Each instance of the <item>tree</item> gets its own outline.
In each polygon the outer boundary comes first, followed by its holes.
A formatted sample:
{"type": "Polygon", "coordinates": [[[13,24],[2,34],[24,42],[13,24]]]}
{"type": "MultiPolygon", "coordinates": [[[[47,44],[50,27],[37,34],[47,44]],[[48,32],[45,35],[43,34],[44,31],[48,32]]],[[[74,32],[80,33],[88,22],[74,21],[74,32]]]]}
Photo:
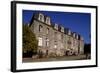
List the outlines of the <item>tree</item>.
{"type": "Polygon", "coordinates": [[[38,46],[38,42],[35,35],[30,29],[27,25],[23,25],[23,56],[28,55],[32,56],[32,55],[37,53],[38,46]]]}
{"type": "Polygon", "coordinates": [[[86,54],[86,59],[90,59],[91,57],[90,53],[91,55],[91,44],[85,44],[84,49],[84,54],[86,54]]]}
{"type": "Polygon", "coordinates": [[[85,44],[84,48],[84,52],[85,54],[90,53],[91,53],[91,44],[85,44]]]}

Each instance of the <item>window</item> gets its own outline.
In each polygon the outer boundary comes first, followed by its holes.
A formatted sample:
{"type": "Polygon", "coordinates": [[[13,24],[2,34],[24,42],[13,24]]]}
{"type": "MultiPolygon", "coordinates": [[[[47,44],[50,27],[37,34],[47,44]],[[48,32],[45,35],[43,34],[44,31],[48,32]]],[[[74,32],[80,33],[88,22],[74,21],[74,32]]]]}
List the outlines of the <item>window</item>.
{"type": "Polygon", "coordinates": [[[68,39],[68,44],[71,45],[71,41],[69,40],[68,39]]]}
{"type": "Polygon", "coordinates": [[[74,33],[73,33],[73,34],[74,39],[76,34],[74,33]]]}
{"type": "Polygon", "coordinates": [[[43,22],[44,22],[44,16],[41,14],[39,14],[39,20],[43,22]]]}
{"type": "Polygon", "coordinates": [[[61,40],[61,34],[59,34],[58,37],[59,40],[61,40]]]}
{"type": "Polygon", "coordinates": [[[43,28],[43,26],[41,25],[39,25],[39,32],[42,32],[43,28]]]}
{"type": "Polygon", "coordinates": [[[61,27],[61,32],[64,32],[64,27],[61,27]]]}
{"type": "Polygon", "coordinates": [[[61,34],[61,38],[63,41],[63,34],[61,34]]]}
{"type": "Polygon", "coordinates": [[[46,23],[49,24],[50,24],[50,18],[48,17],[46,17],[46,23]]]}
{"type": "Polygon", "coordinates": [[[57,41],[54,41],[55,45],[54,43],[54,48],[57,48],[57,41]]]}
{"type": "Polygon", "coordinates": [[[42,15],[40,15],[40,19],[42,22],[42,15]]]}
{"type": "Polygon", "coordinates": [[[57,44],[56,45],[55,43],[54,48],[57,48],[57,44]]]}
{"type": "Polygon", "coordinates": [[[71,31],[69,29],[68,34],[71,35],[71,31]]]}
{"type": "Polygon", "coordinates": [[[54,32],[54,37],[57,38],[57,32],[54,32]]]}
{"type": "Polygon", "coordinates": [[[50,39],[46,38],[46,45],[48,48],[49,44],[49,40],[50,39]]]}
{"type": "Polygon", "coordinates": [[[55,29],[59,30],[58,29],[58,24],[55,23],[55,29]]]}
{"type": "Polygon", "coordinates": [[[38,46],[43,46],[43,40],[40,36],[38,39],[38,46]]]}
{"type": "Polygon", "coordinates": [[[49,34],[49,28],[47,28],[47,34],[49,34]]]}

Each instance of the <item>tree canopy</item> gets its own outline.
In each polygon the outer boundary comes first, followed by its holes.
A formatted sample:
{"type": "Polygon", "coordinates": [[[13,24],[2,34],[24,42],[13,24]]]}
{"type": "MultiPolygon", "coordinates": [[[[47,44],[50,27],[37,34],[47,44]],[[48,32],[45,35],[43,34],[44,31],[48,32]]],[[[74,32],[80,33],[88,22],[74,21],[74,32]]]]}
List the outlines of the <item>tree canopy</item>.
{"type": "Polygon", "coordinates": [[[91,53],[91,44],[85,44],[84,48],[84,52],[85,54],[90,53],[91,53]]]}
{"type": "Polygon", "coordinates": [[[23,25],[23,53],[25,53],[29,51],[33,52],[33,53],[37,52],[38,46],[38,42],[35,35],[30,29],[27,25],[23,25]]]}

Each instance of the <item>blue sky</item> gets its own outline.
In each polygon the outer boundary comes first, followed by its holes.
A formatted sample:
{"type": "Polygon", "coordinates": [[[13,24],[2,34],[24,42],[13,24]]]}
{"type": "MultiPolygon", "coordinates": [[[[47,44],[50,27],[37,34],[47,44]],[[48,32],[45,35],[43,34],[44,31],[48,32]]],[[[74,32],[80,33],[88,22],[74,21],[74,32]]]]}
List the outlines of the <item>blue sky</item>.
{"type": "Polygon", "coordinates": [[[30,23],[30,21],[33,15],[34,14],[38,12],[40,12],[47,16],[51,17],[51,21],[54,23],[57,23],[61,25],[66,28],[68,28],[73,32],[75,32],[81,35],[82,36],[83,36],[85,43],[90,43],[91,42],[90,39],[89,35],[91,31],[90,32],[91,27],[90,29],[91,25],[91,14],[89,13],[82,13],[68,12],[60,12],[46,11],[41,11],[27,10],[23,10],[23,23],[30,23]]]}

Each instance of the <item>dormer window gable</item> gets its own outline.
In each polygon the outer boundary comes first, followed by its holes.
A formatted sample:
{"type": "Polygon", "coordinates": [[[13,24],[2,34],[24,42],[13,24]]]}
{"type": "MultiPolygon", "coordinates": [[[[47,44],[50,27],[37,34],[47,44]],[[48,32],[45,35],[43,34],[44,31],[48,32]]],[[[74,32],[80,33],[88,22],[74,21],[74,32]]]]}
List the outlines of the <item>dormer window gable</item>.
{"type": "Polygon", "coordinates": [[[71,35],[71,30],[68,30],[68,35],[71,35]]]}
{"type": "Polygon", "coordinates": [[[58,24],[55,23],[54,29],[55,28],[57,31],[58,29],[58,24]]]}
{"type": "Polygon", "coordinates": [[[76,38],[77,39],[79,39],[79,35],[77,33],[76,38]]]}
{"type": "Polygon", "coordinates": [[[73,36],[75,39],[76,34],[77,33],[73,32],[73,36]]]}
{"type": "Polygon", "coordinates": [[[43,22],[44,22],[44,15],[41,13],[39,13],[39,20],[43,22]]]}
{"type": "Polygon", "coordinates": [[[51,24],[50,17],[46,17],[46,24],[52,25],[51,24]]]}
{"type": "Polygon", "coordinates": [[[61,26],[61,32],[64,32],[64,27],[61,26]]]}

